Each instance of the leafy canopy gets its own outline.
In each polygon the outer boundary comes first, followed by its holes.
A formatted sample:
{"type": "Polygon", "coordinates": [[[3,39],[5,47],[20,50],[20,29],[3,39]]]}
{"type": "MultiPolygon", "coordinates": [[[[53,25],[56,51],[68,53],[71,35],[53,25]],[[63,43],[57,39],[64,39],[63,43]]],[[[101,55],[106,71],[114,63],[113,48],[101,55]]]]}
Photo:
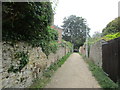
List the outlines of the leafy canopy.
{"type": "Polygon", "coordinates": [[[107,24],[107,26],[103,29],[102,34],[104,36],[108,34],[110,34],[120,32],[120,26],[119,28],[120,24],[120,17],[119,17],[115,19],[114,20],[107,24]]]}
{"type": "Polygon", "coordinates": [[[63,32],[63,39],[67,41],[69,41],[74,44],[74,48],[78,49],[80,46],[84,44],[86,37],[86,33],[89,34],[89,32],[90,28],[86,25],[86,20],[84,18],[75,16],[76,15],[72,15],[70,16],[66,18],[65,17],[63,23],[65,24],[62,26],[64,31],[63,32]]]}

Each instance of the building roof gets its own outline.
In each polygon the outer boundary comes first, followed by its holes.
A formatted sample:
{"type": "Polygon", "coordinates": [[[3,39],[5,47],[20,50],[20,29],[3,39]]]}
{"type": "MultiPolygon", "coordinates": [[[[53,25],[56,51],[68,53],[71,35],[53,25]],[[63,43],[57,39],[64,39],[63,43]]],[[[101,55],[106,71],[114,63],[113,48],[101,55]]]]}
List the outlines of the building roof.
{"type": "Polygon", "coordinates": [[[57,30],[62,30],[63,31],[60,27],[53,25],[50,27],[57,30]]]}

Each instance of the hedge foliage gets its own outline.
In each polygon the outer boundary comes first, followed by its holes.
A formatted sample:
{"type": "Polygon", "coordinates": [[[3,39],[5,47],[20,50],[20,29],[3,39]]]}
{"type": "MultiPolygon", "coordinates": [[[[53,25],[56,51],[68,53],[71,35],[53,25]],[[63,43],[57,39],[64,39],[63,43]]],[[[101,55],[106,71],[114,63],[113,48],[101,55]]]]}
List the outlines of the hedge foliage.
{"type": "MultiPolygon", "coordinates": [[[[41,46],[44,52],[48,55],[50,51],[49,47],[53,47],[49,45],[50,43],[50,41],[56,41],[58,38],[58,32],[55,30],[50,28],[52,22],[53,16],[53,12],[51,2],[3,2],[2,5],[2,17],[3,15],[2,22],[2,37],[3,41],[8,41],[17,42],[22,41],[30,43],[33,47],[36,47],[41,46]]],[[[53,50],[52,50],[53,52],[55,51],[53,50]]]]}
{"type": "Polygon", "coordinates": [[[117,18],[108,23],[106,27],[103,29],[102,34],[104,36],[108,34],[110,34],[120,32],[120,26],[119,28],[120,24],[120,17],[117,18]]]}
{"type": "Polygon", "coordinates": [[[51,24],[53,14],[52,7],[50,2],[4,2],[2,6],[3,11],[2,9],[3,23],[2,21],[3,29],[3,40],[21,40],[25,41],[34,40],[42,39],[43,37],[46,38],[48,38],[44,36],[47,34],[48,34],[48,29],[47,31],[46,27],[51,24]]]}

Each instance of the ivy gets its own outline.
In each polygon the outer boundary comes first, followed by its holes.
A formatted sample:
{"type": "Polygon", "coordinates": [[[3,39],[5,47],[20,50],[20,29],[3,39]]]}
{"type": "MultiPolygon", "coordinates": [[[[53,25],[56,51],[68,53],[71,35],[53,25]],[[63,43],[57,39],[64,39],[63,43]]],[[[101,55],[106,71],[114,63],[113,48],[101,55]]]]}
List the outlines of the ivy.
{"type": "Polygon", "coordinates": [[[57,49],[58,49],[58,45],[59,45],[57,42],[53,41],[51,41],[49,45],[50,50],[52,53],[56,53],[57,49]]]}
{"type": "Polygon", "coordinates": [[[28,41],[26,42],[33,40],[31,41],[40,40],[45,37],[43,36],[49,33],[48,32],[47,26],[50,26],[52,21],[53,16],[53,12],[51,3],[49,2],[3,2],[2,5],[2,17],[3,15],[2,24],[3,28],[2,29],[3,41],[28,41]]]}
{"type": "Polygon", "coordinates": [[[18,52],[13,56],[17,59],[21,59],[18,61],[20,61],[19,65],[17,67],[13,65],[12,64],[8,70],[8,72],[14,72],[15,73],[19,71],[20,72],[26,65],[29,61],[28,52],[24,53],[26,52],[18,52]]]}
{"type": "Polygon", "coordinates": [[[42,47],[43,52],[47,55],[49,55],[50,51],[55,52],[56,48],[57,48],[57,44],[56,43],[53,45],[52,43],[51,45],[51,41],[55,42],[55,40],[57,43],[58,36],[58,32],[50,27],[52,22],[53,17],[53,13],[52,6],[50,2],[4,2],[3,1],[2,6],[3,11],[2,9],[3,23],[2,21],[3,28],[2,33],[3,37],[3,41],[10,41],[15,43],[16,42],[23,41],[28,43],[34,47],[42,47]]]}

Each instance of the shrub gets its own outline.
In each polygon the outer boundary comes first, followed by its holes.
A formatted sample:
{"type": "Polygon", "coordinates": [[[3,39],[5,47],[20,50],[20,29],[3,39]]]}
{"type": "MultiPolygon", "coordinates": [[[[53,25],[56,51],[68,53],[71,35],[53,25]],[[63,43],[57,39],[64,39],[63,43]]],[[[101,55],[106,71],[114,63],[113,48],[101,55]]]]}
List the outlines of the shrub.
{"type": "Polygon", "coordinates": [[[52,51],[52,52],[56,52],[55,51],[57,47],[57,43],[51,44],[51,41],[54,41],[58,39],[58,32],[50,27],[53,17],[53,12],[52,7],[50,2],[3,2],[2,6],[3,8],[2,12],[3,20],[2,24],[3,26],[3,41],[9,41],[14,42],[14,43],[18,41],[22,41],[26,42],[30,44],[34,47],[38,47],[41,46],[44,53],[47,55],[52,51]]]}
{"type": "Polygon", "coordinates": [[[2,29],[3,33],[3,40],[8,41],[8,40],[25,41],[29,41],[42,40],[40,39],[45,38],[47,37],[43,37],[48,33],[47,26],[51,25],[52,18],[53,16],[53,12],[52,7],[50,2],[3,2],[2,5],[2,16],[3,16],[2,20],[4,21],[2,21],[3,31],[2,29]]]}
{"type": "Polygon", "coordinates": [[[57,49],[58,49],[58,45],[60,45],[55,41],[51,41],[49,45],[51,45],[49,47],[51,52],[56,53],[57,49]]]}
{"type": "Polygon", "coordinates": [[[120,37],[120,32],[113,34],[109,34],[101,38],[107,41],[120,37]]]}
{"type": "Polygon", "coordinates": [[[68,41],[62,40],[61,46],[66,47],[68,47],[71,51],[73,48],[73,44],[68,41]]]}
{"type": "Polygon", "coordinates": [[[108,22],[107,26],[103,29],[102,34],[104,36],[108,34],[110,34],[120,32],[120,26],[119,28],[120,24],[120,17],[117,18],[113,20],[109,23],[108,22]]]}

